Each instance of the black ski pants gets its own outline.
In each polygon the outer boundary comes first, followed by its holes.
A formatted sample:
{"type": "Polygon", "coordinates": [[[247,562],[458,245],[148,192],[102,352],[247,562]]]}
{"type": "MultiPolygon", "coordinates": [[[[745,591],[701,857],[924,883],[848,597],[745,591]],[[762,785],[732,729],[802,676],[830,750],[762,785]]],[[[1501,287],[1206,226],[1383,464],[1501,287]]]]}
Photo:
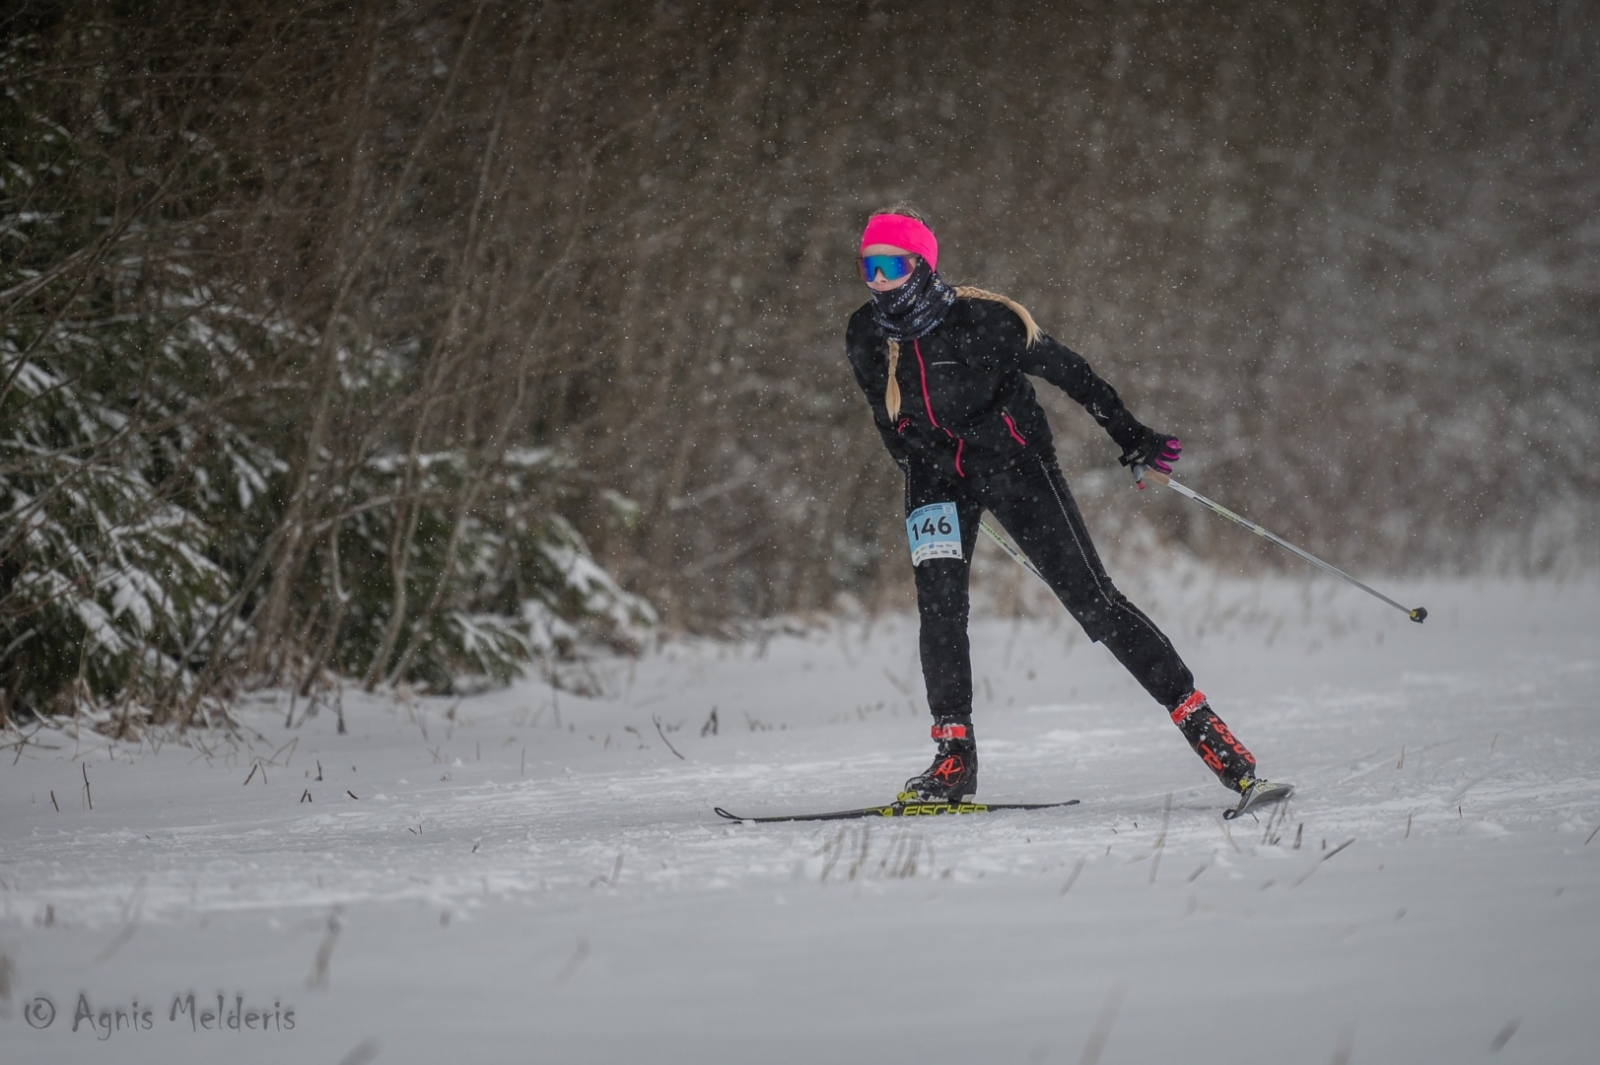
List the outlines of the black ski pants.
{"type": "Polygon", "coordinates": [[[906,514],[931,503],[955,503],[960,525],[963,558],[926,559],[914,569],[920,618],[920,654],[929,705],[935,717],[971,714],[973,691],[968,631],[970,566],[981,512],[988,509],[1002,524],[1092,641],[1103,643],[1141,685],[1170,712],[1193,692],[1193,675],[1161,630],[1113,585],[1097,553],[1052,451],[1024,457],[1015,467],[992,476],[957,478],[932,471],[913,461],[906,479],[906,514]]]}

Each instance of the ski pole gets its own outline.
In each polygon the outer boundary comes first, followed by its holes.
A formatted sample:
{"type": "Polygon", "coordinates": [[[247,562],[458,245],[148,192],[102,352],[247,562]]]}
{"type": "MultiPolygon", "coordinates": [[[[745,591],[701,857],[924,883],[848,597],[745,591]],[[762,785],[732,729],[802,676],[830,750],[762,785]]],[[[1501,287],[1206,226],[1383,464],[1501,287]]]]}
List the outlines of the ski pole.
{"type": "Polygon", "coordinates": [[[1422,623],[1428,614],[1425,607],[1408,608],[1359,581],[1339,569],[1286,541],[1260,526],[1181,484],[1161,472],[1145,467],[1134,467],[1135,481],[1142,487],[1145,477],[1154,480],[1197,502],[1223,517],[1286,549],[1321,569],[1343,580],[1407,614],[1412,621],[1422,623]]]}
{"type": "Polygon", "coordinates": [[[1031,562],[1020,550],[1011,544],[1003,537],[988,523],[980,519],[980,528],[985,533],[1007,554],[1048,587],[1048,583],[1031,562]]]}

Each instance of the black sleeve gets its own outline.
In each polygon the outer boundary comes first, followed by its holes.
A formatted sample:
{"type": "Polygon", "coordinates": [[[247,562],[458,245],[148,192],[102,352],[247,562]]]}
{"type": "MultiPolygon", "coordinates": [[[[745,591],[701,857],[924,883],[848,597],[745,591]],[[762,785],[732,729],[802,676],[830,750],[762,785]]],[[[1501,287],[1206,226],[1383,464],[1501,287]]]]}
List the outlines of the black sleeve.
{"type": "Polygon", "coordinates": [[[1060,388],[1083,407],[1125,452],[1137,444],[1144,427],[1126,408],[1114,388],[1095,373],[1083,357],[1049,336],[1041,333],[1032,346],[1025,349],[1023,356],[1023,369],[1025,373],[1041,378],[1060,388]]]}
{"type": "Polygon", "coordinates": [[[886,342],[880,333],[863,321],[863,315],[859,312],[850,320],[846,340],[847,355],[857,382],[867,400],[874,422],[886,447],[898,465],[906,466],[908,454],[904,441],[899,437],[887,412],[885,401],[885,390],[887,383],[887,355],[886,342]]]}

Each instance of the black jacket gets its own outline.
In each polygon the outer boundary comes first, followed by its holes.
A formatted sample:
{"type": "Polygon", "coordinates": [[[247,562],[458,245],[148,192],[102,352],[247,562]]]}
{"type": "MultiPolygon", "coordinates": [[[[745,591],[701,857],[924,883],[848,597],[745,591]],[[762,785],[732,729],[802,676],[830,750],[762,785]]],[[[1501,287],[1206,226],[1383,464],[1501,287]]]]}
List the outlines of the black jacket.
{"type": "Polygon", "coordinates": [[[1014,465],[1022,456],[1053,448],[1050,429],[1027,376],[1031,374],[1058,386],[1088,411],[1125,452],[1136,445],[1147,431],[1127,410],[1114,389],[1095,374],[1083,357],[1041,332],[1028,347],[1024,323],[1007,305],[993,300],[960,297],[939,326],[917,340],[901,343],[896,375],[902,396],[900,413],[892,423],[885,407],[888,349],[886,337],[874,320],[870,302],[852,315],[846,334],[847,355],[885,444],[902,468],[913,459],[945,474],[981,478],[1014,465]]]}

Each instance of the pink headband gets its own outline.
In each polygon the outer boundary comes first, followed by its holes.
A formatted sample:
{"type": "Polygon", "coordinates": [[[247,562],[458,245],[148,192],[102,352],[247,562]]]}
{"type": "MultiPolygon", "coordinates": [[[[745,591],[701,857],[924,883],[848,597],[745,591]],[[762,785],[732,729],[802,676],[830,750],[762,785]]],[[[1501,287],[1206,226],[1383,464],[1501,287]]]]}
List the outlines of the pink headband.
{"type": "Polygon", "coordinates": [[[928,262],[930,269],[937,269],[938,243],[933,233],[925,224],[911,217],[893,214],[885,214],[872,217],[867,224],[861,239],[861,249],[877,244],[890,245],[918,255],[928,262]]]}

